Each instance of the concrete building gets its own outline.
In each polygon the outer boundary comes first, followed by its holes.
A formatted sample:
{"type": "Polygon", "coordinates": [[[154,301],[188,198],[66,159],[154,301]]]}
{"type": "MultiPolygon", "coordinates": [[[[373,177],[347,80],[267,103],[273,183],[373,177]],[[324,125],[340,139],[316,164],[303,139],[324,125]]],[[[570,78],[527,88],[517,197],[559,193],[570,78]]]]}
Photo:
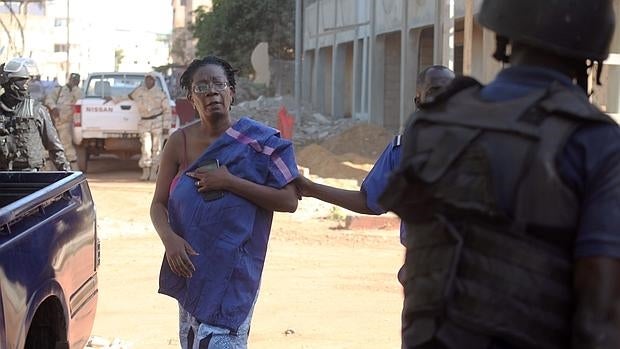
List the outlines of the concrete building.
{"type": "MultiPolygon", "coordinates": [[[[46,6],[45,2],[31,2],[26,4],[15,2],[5,2],[0,7],[0,20],[3,25],[0,34],[0,62],[4,62],[16,56],[30,57],[39,63],[40,60],[49,56],[51,52],[47,49],[49,38],[37,34],[49,31],[53,24],[47,15],[48,10],[46,6]]],[[[42,71],[45,67],[39,66],[42,71]]]]}
{"type": "Polygon", "coordinates": [[[211,10],[212,0],[172,0],[173,14],[172,46],[171,51],[171,56],[173,64],[184,65],[188,64],[191,60],[195,58],[196,50],[195,52],[196,41],[189,29],[194,22],[195,18],[195,11],[202,6],[207,11],[211,10]]]}
{"type": "MultiPolygon", "coordinates": [[[[134,16],[141,11],[155,11],[143,5],[153,2],[140,2],[134,1],[121,7],[114,3],[120,0],[102,2],[55,0],[37,1],[31,0],[27,2],[19,1],[6,1],[0,7],[0,19],[4,25],[3,29],[0,33],[0,57],[2,61],[18,56],[31,57],[37,62],[43,80],[57,78],[59,83],[64,84],[68,73],[78,71],[84,78],[91,71],[113,71],[117,68],[127,71],[149,71],[154,66],[167,65],[169,61],[171,23],[167,19],[165,24],[157,23],[157,18],[152,16],[155,26],[141,18],[137,20],[133,17],[127,19],[128,15],[134,16]],[[121,62],[116,62],[115,52],[121,51],[124,58],[121,62]]],[[[165,11],[171,11],[170,3],[165,1],[165,11]]]]}
{"type": "MultiPolygon", "coordinates": [[[[302,99],[318,111],[334,118],[352,117],[369,121],[395,131],[401,128],[414,108],[413,100],[417,73],[431,64],[450,64],[457,74],[462,74],[464,69],[464,51],[466,46],[471,58],[466,60],[466,72],[484,83],[490,81],[501,67],[491,56],[495,48],[495,34],[474,23],[470,26],[471,34],[465,30],[466,0],[307,0],[302,3],[303,15],[302,99]],[[435,22],[442,23],[435,29],[435,22]]],[[[608,63],[613,64],[612,69],[605,77],[609,77],[596,102],[609,112],[619,113],[620,94],[618,74],[620,70],[620,56],[612,55],[608,63]]],[[[612,52],[620,53],[620,39],[617,34],[612,47],[612,52]]],[[[471,11],[475,14],[482,0],[473,0],[471,11]]],[[[620,0],[615,0],[616,13],[620,13],[620,0]]]]}

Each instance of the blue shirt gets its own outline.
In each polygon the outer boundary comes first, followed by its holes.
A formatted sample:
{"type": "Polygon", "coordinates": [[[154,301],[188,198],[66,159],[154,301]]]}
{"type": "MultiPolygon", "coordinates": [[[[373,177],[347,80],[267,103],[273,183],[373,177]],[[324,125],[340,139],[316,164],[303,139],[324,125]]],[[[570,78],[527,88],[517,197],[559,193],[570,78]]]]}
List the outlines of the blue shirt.
{"type": "MultiPolygon", "coordinates": [[[[570,137],[558,159],[558,167],[561,178],[578,196],[581,202],[579,225],[577,233],[574,253],[576,257],[600,256],[616,258],[620,258],[620,129],[617,125],[605,124],[598,124],[593,126],[585,126],[578,130],[570,137]]],[[[553,81],[558,82],[581,93],[585,93],[566,76],[556,71],[537,67],[517,66],[502,70],[495,79],[481,90],[481,98],[490,101],[503,101],[521,97],[538,89],[546,89],[553,81]]]]}
{"type": "MultiPolygon", "coordinates": [[[[172,273],[165,257],[161,267],[159,292],[177,299],[182,307],[202,323],[227,328],[235,332],[247,317],[257,293],[264,263],[272,220],[273,212],[259,207],[242,197],[226,191],[222,198],[211,201],[205,201],[194,185],[195,180],[183,174],[171,193],[168,205],[169,221],[173,231],[185,239],[199,255],[190,257],[196,269],[191,278],[184,278],[172,273]]],[[[234,175],[256,183],[281,189],[298,176],[292,143],[280,137],[278,131],[247,118],[242,118],[217,139],[186,171],[194,171],[203,160],[216,159],[234,175]]]]}
{"type": "MultiPolygon", "coordinates": [[[[378,203],[379,196],[383,193],[387,186],[390,174],[399,166],[401,151],[400,136],[397,136],[385,149],[378,159],[369,173],[361,184],[361,191],[365,193],[366,197],[366,206],[377,215],[387,212],[378,203]]],[[[401,243],[404,241],[405,235],[404,225],[401,221],[400,230],[400,235],[401,243]]]]}

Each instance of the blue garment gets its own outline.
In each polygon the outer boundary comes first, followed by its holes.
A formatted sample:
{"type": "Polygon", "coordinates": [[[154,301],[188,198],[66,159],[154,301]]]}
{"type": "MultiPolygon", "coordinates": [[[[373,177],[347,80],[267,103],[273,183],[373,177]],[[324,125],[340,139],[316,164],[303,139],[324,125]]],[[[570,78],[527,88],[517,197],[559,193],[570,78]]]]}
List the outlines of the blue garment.
{"type": "MultiPolygon", "coordinates": [[[[383,193],[387,186],[390,174],[397,168],[400,162],[401,149],[400,136],[397,136],[393,141],[389,143],[374,165],[369,173],[361,184],[361,189],[366,195],[366,204],[368,208],[378,215],[388,212],[380,206],[378,202],[379,196],[383,193]]],[[[400,235],[401,243],[403,243],[405,236],[404,223],[401,222],[400,229],[400,235]]]]}
{"type": "MultiPolygon", "coordinates": [[[[572,190],[577,194],[581,201],[580,225],[577,233],[575,247],[575,257],[599,256],[620,258],[620,129],[617,125],[603,124],[584,126],[572,135],[558,158],[558,168],[561,177],[572,190]]],[[[573,84],[567,76],[555,71],[537,67],[517,66],[506,69],[499,73],[495,80],[481,90],[481,98],[490,101],[503,101],[521,97],[535,90],[547,88],[554,81],[574,89],[577,93],[584,94],[583,90],[573,84]]]]}
{"type": "MultiPolygon", "coordinates": [[[[160,274],[160,285],[159,292],[177,299],[180,305],[201,323],[227,328],[235,334],[249,313],[258,290],[266,253],[273,213],[258,206],[242,197],[226,191],[222,198],[211,201],[205,201],[194,185],[194,179],[183,174],[171,193],[168,205],[169,221],[173,231],[185,239],[199,255],[190,257],[197,270],[190,279],[174,275],[164,257],[160,274]]],[[[281,189],[298,176],[292,143],[280,137],[278,131],[247,118],[242,118],[217,139],[186,171],[194,171],[203,160],[218,159],[221,165],[225,165],[231,174],[256,183],[281,189]]]]}

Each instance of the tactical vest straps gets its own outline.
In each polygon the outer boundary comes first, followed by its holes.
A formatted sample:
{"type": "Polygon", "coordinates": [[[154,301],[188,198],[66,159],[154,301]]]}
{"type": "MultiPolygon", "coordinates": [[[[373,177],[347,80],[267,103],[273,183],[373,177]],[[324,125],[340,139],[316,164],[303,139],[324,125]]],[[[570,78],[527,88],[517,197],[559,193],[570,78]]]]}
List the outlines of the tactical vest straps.
{"type": "Polygon", "coordinates": [[[516,348],[547,348],[558,349],[567,347],[571,332],[572,290],[572,249],[578,224],[579,202],[575,193],[565,185],[557,169],[557,159],[571,135],[582,125],[613,122],[589,103],[584,95],[557,84],[515,100],[490,103],[480,99],[480,85],[469,81],[417,114],[404,136],[401,164],[379,201],[383,206],[398,213],[407,224],[406,261],[400,276],[404,287],[403,337],[408,346],[437,340],[452,348],[482,348],[494,338],[500,338],[516,348]]]}

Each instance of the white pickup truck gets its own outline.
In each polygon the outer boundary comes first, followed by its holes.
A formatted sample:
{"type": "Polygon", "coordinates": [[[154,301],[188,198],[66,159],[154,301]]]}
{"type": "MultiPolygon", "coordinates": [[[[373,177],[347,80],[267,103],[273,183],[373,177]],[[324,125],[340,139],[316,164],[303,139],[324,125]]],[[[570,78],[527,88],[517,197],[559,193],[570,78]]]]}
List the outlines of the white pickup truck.
{"type": "MultiPolygon", "coordinates": [[[[90,157],[102,154],[115,154],[124,160],[142,152],[138,130],[138,122],[140,118],[137,107],[134,101],[127,99],[117,103],[111,101],[105,102],[111,98],[122,98],[126,96],[144,81],[145,73],[101,72],[88,74],[84,90],[84,98],[77,101],[74,107],[74,121],[73,134],[76,147],[79,168],[85,172],[90,157]]],[[[174,129],[180,125],[174,102],[171,97],[162,74],[155,73],[156,83],[168,97],[172,112],[171,128],[168,133],[164,135],[164,142],[174,129]]]]}

